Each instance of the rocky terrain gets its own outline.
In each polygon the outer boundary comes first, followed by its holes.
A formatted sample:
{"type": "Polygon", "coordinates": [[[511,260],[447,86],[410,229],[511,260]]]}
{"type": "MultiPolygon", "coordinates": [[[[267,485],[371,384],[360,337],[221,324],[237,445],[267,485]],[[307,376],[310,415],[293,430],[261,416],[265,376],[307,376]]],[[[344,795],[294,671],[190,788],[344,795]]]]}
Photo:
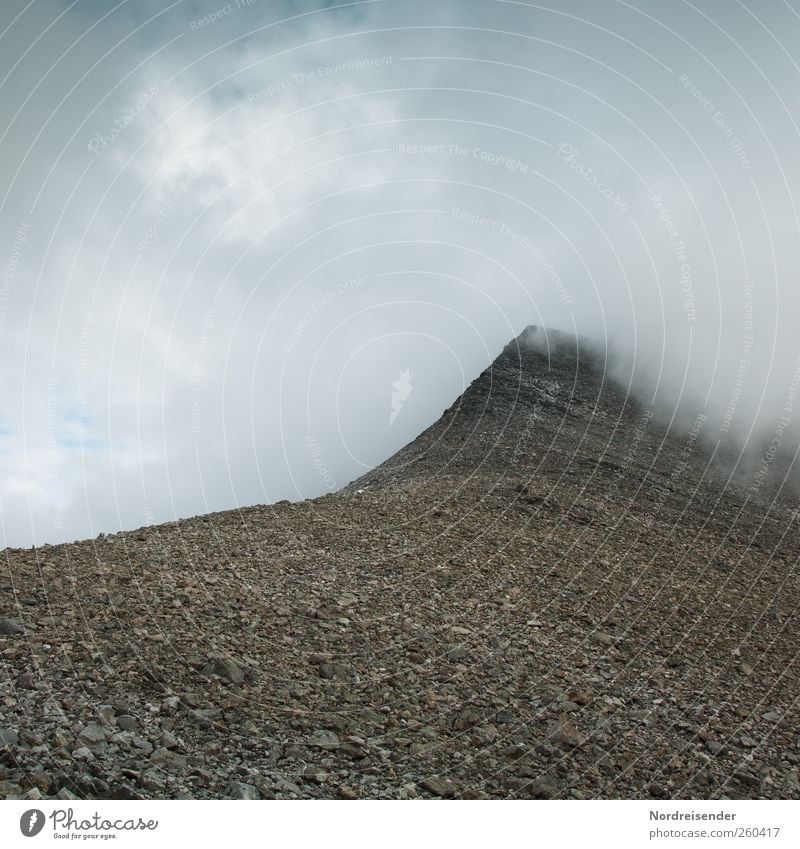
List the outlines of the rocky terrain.
{"type": "Polygon", "coordinates": [[[0,796],[8,798],[799,798],[797,500],[773,484],[756,487],[707,448],[703,422],[661,423],[607,376],[604,356],[559,333],[530,330],[513,342],[434,425],[390,460],[341,492],[311,501],[252,507],[67,545],[5,551],[0,590],[0,796]]]}

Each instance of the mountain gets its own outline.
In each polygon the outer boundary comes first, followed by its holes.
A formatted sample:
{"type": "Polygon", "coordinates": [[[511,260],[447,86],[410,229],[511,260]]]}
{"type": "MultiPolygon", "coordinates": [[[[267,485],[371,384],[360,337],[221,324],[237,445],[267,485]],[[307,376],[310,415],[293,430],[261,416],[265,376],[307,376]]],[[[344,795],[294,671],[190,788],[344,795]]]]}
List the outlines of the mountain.
{"type": "Polygon", "coordinates": [[[793,529],[798,509],[791,495],[728,472],[702,418],[669,422],[641,405],[612,372],[609,353],[558,331],[530,328],[516,338],[420,438],[343,490],[319,499],[229,511],[67,545],[8,551],[0,585],[0,644],[6,676],[0,681],[0,795],[27,798],[358,798],[798,798],[798,587],[793,529]]]}

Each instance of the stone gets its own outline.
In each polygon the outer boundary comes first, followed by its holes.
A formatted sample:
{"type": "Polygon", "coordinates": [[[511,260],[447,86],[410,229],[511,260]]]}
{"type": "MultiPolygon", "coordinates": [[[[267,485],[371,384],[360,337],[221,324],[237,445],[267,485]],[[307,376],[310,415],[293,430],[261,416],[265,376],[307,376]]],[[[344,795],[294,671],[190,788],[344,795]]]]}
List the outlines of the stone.
{"type": "Polygon", "coordinates": [[[138,725],[138,720],[133,716],[129,714],[122,714],[116,718],[117,726],[124,731],[133,731],[138,725]]]}
{"type": "Polygon", "coordinates": [[[275,791],[283,793],[289,793],[296,796],[301,796],[302,792],[298,785],[286,779],[282,778],[275,783],[275,791]]]}
{"type": "Polygon", "coordinates": [[[745,770],[738,770],[733,773],[733,777],[741,784],[747,787],[754,788],[760,788],[762,781],[757,776],[745,770]]]}
{"type": "Polygon", "coordinates": [[[434,776],[423,779],[420,783],[421,787],[434,795],[443,798],[449,798],[454,796],[456,792],[456,787],[451,781],[434,776]]]}
{"type": "Polygon", "coordinates": [[[329,777],[327,772],[318,766],[310,764],[303,769],[302,776],[305,781],[309,781],[320,784],[324,783],[329,777]]]}
{"type": "Polygon", "coordinates": [[[36,688],[36,683],[34,675],[30,672],[24,672],[17,677],[15,684],[17,688],[32,690],[36,688]]]}
{"type": "Polygon", "coordinates": [[[561,718],[551,726],[547,733],[547,737],[562,747],[570,749],[584,745],[586,741],[585,736],[571,723],[565,719],[561,718]]]}
{"type": "Polygon", "coordinates": [[[716,755],[721,753],[725,747],[720,742],[713,740],[708,740],[705,744],[707,749],[712,755],[716,755]]]}
{"type": "Polygon", "coordinates": [[[181,744],[177,737],[173,733],[168,730],[163,730],[160,739],[160,745],[168,750],[180,748],[181,744]]]}
{"type": "Polygon", "coordinates": [[[336,733],[327,729],[319,729],[308,741],[308,745],[317,748],[328,750],[334,750],[339,748],[340,744],[340,739],[336,733]]]}
{"type": "Polygon", "coordinates": [[[164,766],[169,763],[172,757],[172,753],[164,747],[157,747],[151,754],[149,759],[151,763],[157,766],[164,766]]]}
{"type": "Polygon", "coordinates": [[[447,659],[454,662],[462,661],[468,658],[468,650],[462,645],[456,645],[449,649],[446,654],[447,659]]]}
{"type": "Polygon", "coordinates": [[[61,800],[76,800],[80,798],[80,797],[76,795],[66,787],[62,787],[55,796],[61,800]]]}
{"type": "Polygon", "coordinates": [[[592,700],[593,696],[590,690],[576,687],[569,690],[567,694],[567,700],[577,705],[582,706],[588,705],[592,700]]]}
{"type": "Polygon", "coordinates": [[[132,741],[132,746],[145,755],[149,756],[152,752],[154,748],[151,742],[143,738],[137,738],[132,741]]]}
{"type": "Polygon", "coordinates": [[[162,792],[166,787],[166,785],[162,778],[163,774],[154,770],[146,770],[139,778],[139,783],[142,788],[151,792],[162,792]]]}
{"type": "Polygon", "coordinates": [[[5,727],[7,728],[0,728],[0,747],[9,746],[16,746],[19,742],[19,737],[17,731],[14,729],[5,727]]]}
{"type": "Polygon", "coordinates": [[[616,640],[613,636],[603,632],[595,632],[592,636],[594,641],[606,647],[610,647],[616,644],[616,640]]]}
{"type": "Polygon", "coordinates": [[[341,784],[337,790],[337,794],[340,799],[349,800],[354,800],[359,799],[359,792],[347,784],[341,784]]]}
{"type": "Polygon", "coordinates": [[[105,743],[108,737],[108,733],[106,728],[98,723],[90,722],[85,725],[78,735],[78,740],[91,746],[100,743],[105,743]]]}
{"type": "Polygon", "coordinates": [[[21,622],[19,620],[7,618],[0,618],[0,635],[7,636],[11,636],[23,634],[25,629],[21,622]]]}
{"type": "Polygon", "coordinates": [[[228,681],[235,684],[240,684],[244,682],[245,678],[245,674],[242,668],[231,658],[225,655],[217,654],[209,656],[209,665],[203,670],[205,674],[215,674],[228,681]]]}
{"type": "Polygon", "coordinates": [[[228,797],[234,800],[257,800],[261,799],[261,795],[256,787],[252,784],[236,781],[232,781],[228,787],[228,797]]]}

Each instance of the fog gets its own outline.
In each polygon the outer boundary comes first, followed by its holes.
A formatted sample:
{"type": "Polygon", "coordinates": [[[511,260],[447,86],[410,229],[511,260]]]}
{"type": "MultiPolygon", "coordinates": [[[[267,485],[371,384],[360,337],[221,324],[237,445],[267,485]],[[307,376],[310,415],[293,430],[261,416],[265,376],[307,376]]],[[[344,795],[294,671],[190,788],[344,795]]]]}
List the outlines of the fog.
{"type": "Polygon", "coordinates": [[[578,333],[609,354],[614,376],[661,416],[684,424],[706,414],[702,439],[752,464],[776,438],[782,454],[796,450],[800,361],[797,211],[800,17],[788,4],[615,2],[360,2],[104,3],[6,0],[0,13],[0,91],[4,118],[0,140],[0,355],[2,359],[0,426],[0,545],[25,546],[86,537],[236,506],[314,497],[337,489],[392,454],[438,417],[511,338],[532,323],[578,333]]]}

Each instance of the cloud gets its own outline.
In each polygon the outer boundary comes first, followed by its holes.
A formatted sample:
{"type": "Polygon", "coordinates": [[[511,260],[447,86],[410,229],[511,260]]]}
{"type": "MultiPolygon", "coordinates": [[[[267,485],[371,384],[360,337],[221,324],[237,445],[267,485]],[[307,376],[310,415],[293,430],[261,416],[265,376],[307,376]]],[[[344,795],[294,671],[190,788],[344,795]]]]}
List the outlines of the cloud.
{"type": "Polygon", "coordinates": [[[799,305],[796,186],[797,68],[784,42],[800,23],[787,7],[751,10],[711,2],[697,8],[575,2],[550,10],[518,3],[441,3],[267,4],[258,0],[215,15],[207,4],[33,4],[3,36],[4,113],[10,118],[2,139],[0,346],[5,361],[0,494],[3,542],[14,545],[57,541],[244,504],[315,496],[339,487],[400,447],[440,414],[513,335],[531,323],[578,331],[612,352],[618,378],[668,418],[709,417],[704,436],[759,455],[779,432],[782,452],[794,446],[793,390],[800,351],[792,321],[799,305]],[[414,390],[390,427],[393,384],[407,370],[414,390]]]}

